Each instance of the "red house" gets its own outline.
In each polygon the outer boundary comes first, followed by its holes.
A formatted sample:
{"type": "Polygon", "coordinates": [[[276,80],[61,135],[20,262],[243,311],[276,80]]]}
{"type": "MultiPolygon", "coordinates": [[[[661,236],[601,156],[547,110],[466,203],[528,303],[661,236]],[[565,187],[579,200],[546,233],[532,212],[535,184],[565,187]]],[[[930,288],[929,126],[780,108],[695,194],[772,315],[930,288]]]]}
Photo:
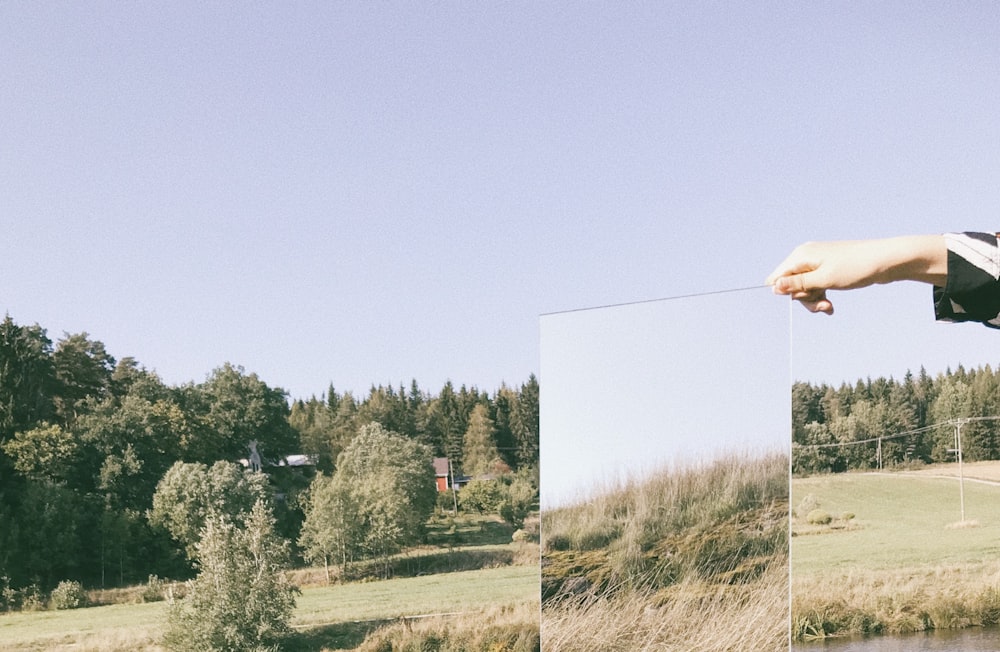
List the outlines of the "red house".
{"type": "Polygon", "coordinates": [[[437,489],[440,492],[447,491],[450,487],[450,482],[449,459],[446,457],[436,457],[432,459],[435,472],[437,489]]]}

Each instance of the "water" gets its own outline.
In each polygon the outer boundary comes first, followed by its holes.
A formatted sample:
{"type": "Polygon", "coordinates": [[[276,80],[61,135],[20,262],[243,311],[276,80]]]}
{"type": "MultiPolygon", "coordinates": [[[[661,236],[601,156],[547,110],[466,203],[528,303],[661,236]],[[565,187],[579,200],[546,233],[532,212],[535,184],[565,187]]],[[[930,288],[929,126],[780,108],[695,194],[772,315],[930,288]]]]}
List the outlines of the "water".
{"type": "Polygon", "coordinates": [[[997,652],[1000,648],[1000,628],[968,628],[959,630],[939,630],[914,634],[840,639],[810,643],[797,643],[791,649],[795,652],[916,652],[920,651],[939,652],[997,652]]]}

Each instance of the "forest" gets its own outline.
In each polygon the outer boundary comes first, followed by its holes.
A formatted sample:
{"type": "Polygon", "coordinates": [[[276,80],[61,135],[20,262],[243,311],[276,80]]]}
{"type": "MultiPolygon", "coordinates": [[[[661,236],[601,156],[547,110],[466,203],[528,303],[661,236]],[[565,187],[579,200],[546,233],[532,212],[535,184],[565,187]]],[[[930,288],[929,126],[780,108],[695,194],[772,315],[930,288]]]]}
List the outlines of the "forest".
{"type": "Polygon", "coordinates": [[[915,375],[909,371],[901,381],[882,377],[834,387],[797,381],[792,388],[792,470],[798,475],[878,468],[880,459],[882,468],[956,461],[956,419],[971,419],[960,428],[964,461],[1000,460],[1000,421],[990,418],[1000,415],[1000,373],[987,365],[969,370],[961,366],[932,377],[923,368],[915,375]]]}
{"type": "Polygon", "coordinates": [[[181,494],[200,482],[207,494],[245,481],[232,475],[233,464],[250,457],[249,442],[256,442],[278,530],[301,562],[299,542],[312,475],[333,473],[339,455],[371,424],[420,445],[413,449],[450,457],[457,469],[538,472],[538,382],[534,375],[517,388],[503,385],[491,394],[449,381],[435,394],[412,381],[408,387],[372,386],[365,397],[337,391],[332,385],[316,396],[295,400],[242,367],[226,362],[202,381],[170,386],[132,357],[112,358],[103,343],[86,333],[66,334],[54,343],[41,325],[18,325],[8,314],[0,325],[0,591],[32,585],[46,591],[65,579],[93,587],[114,587],[146,582],[152,576],[184,579],[194,574],[184,542],[173,535],[167,510],[153,507],[160,481],[181,494]],[[309,462],[304,467],[288,463],[289,455],[309,462]]]}

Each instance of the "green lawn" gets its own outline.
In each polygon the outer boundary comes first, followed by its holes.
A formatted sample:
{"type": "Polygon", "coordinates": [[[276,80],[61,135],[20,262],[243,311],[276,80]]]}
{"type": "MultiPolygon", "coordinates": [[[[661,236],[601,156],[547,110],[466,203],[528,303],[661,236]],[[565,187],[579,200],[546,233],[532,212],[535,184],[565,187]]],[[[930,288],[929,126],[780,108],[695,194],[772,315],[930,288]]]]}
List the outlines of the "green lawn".
{"type": "Polygon", "coordinates": [[[836,517],[845,511],[855,513],[854,529],[792,537],[792,576],[841,571],[931,567],[937,565],[977,563],[1000,558],[1000,487],[967,480],[965,484],[965,520],[976,520],[980,527],[964,529],[949,529],[945,526],[961,521],[958,480],[934,478],[903,474],[860,474],[852,473],[797,479],[792,482],[792,505],[796,507],[808,493],[819,499],[820,507],[836,517]]]}
{"type": "MultiPolygon", "coordinates": [[[[381,621],[405,616],[472,611],[497,605],[537,601],[539,594],[539,568],[535,566],[508,566],[497,568],[305,589],[299,599],[292,623],[298,633],[290,648],[300,650],[352,649],[381,621]]],[[[0,650],[155,650],[166,613],[166,603],[116,605],[64,611],[0,614],[0,650]]]]}
{"type": "Polygon", "coordinates": [[[73,649],[84,642],[92,646],[99,641],[137,640],[149,639],[152,634],[158,635],[163,624],[166,611],[165,603],[157,603],[130,605],[114,605],[62,611],[20,612],[0,615],[0,650],[40,650],[73,649]]]}
{"type": "Polygon", "coordinates": [[[293,622],[295,626],[393,618],[429,614],[459,612],[497,604],[539,600],[539,568],[535,566],[508,566],[499,568],[440,574],[378,582],[355,583],[323,588],[306,589],[298,599],[293,622]]]}

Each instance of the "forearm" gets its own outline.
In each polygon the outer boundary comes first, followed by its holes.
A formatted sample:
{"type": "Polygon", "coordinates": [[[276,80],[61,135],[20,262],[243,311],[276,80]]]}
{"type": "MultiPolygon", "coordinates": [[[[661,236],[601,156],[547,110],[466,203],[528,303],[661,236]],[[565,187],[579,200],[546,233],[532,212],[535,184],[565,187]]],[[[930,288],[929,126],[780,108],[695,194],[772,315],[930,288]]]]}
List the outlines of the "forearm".
{"type": "Polygon", "coordinates": [[[904,236],[868,241],[866,245],[872,247],[872,255],[879,269],[874,275],[875,283],[888,283],[904,280],[924,282],[937,286],[944,286],[947,280],[948,268],[948,253],[944,235],[920,235],[918,236],[904,236]]]}

